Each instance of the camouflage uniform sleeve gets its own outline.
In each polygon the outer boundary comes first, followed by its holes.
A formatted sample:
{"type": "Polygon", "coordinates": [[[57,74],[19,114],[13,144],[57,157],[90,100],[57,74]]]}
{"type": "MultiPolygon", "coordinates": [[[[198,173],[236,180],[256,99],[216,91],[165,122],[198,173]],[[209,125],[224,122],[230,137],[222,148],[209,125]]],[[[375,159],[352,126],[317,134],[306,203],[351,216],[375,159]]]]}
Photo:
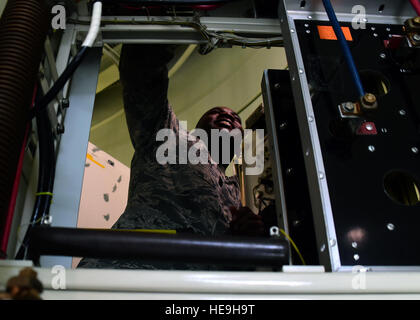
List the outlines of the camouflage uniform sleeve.
{"type": "Polygon", "coordinates": [[[168,75],[167,64],[173,57],[173,52],[176,46],[158,45],[145,45],[125,44],[122,48],[119,67],[120,74],[120,78],[123,88],[123,97],[125,113],[130,136],[134,149],[146,152],[156,144],[155,137],[158,130],[162,128],[171,128],[172,111],[168,104],[167,96],[168,84],[168,75]]]}

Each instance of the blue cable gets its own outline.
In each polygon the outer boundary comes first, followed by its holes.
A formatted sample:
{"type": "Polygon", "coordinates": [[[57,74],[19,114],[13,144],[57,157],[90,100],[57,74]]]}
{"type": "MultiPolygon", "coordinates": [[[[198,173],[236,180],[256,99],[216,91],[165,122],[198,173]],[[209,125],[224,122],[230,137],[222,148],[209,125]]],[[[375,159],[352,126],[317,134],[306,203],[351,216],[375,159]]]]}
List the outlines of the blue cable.
{"type": "Polygon", "coordinates": [[[344,55],[344,57],[349,68],[352,77],[356,86],[359,96],[362,97],[365,95],[365,92],[357,69],[349,47],[339,23],[333,8],[331,4],[330,0],[322,0],[325,9],[330,21],[331,22],[336,35],[344,55]]]}

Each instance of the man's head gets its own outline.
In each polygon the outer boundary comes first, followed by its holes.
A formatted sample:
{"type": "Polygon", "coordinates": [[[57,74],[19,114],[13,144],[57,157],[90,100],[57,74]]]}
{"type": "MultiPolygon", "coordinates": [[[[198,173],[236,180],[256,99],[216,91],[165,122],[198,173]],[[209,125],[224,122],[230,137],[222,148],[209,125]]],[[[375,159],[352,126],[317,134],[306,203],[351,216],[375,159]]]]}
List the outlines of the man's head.
{"type": "MultiPolygon", "coordinates": [[[[211,138],[211,130],[214,129],[222,131],[222,130],[226,130],[230,132],[235,129],[239,129],[243,134],[243,129],[241,120],[237,113],[231,109],[226,107],[219,106],[209,110],[201,117],[196,126],[197,129],[201,129],[205,131],[209,139],[208,144],[210,146],[212,145],[211,138]]],[[[235,146],[234,145],[234,140],[235,139],[231,138],[229,147],[230,151],[230,159],[232,159],[234,155],[235,146]]],[[[222,153],[222,147],[223,146],[219,145],[219,152],[220,158],[222,153]]],[[[209,148],[211,153],[210,147],[209,148]]]]}
{"type": "Polygon", "coordinates": [[[209,110],[201,117],[196,126],[196,128],[202,129],[206,131],[210,138],[211,129],[218,129],[220,130],[224,128],[230,131],[236,128],[243,131],[242,124],[241,120],[237,113],[231,109],[226,107],[216,107],[209,110]]]}

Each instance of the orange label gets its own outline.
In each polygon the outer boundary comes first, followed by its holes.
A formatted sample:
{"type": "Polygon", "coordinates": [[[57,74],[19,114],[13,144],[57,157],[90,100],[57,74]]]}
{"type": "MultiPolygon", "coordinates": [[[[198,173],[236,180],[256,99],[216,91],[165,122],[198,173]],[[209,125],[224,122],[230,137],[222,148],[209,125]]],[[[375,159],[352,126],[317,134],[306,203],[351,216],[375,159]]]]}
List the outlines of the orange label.
{"type": "MultiPolygon", "coordinates": [[[[320,39],[327,40],[337,40],[337,39],[336,35],[332,26],[317,26],[319,32],[320,38],[320,39]]],[[[353,41],[353,40],[350,29],[349,27],[342,27],[342,30],[345,37],[347,41],[353,41]]]]}

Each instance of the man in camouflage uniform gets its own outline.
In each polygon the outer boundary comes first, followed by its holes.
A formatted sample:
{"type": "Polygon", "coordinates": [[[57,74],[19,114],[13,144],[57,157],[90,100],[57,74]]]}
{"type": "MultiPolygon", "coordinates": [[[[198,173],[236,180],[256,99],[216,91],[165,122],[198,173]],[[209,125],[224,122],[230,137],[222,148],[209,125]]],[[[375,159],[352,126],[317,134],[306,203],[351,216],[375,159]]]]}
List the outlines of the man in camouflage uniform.
{"type": "MultiPolygon", "coordinates": [[[[225,166],[216,164],[159,164],[156,158],[156,152],[162,142],[156,140],[156,135],[159,130],[165,128],[172,129],[178,138],[177,147],[180,139],[188,139],[188,149],[197,142],[196,138],[179,126],[179,122],[167,100],[168,80],[167,64],[173,57],[174,46],[152,45],[124,45],[122,49],[119,68],[120,72],[120,80],[122,84],[125,113],[131,140],[135,150],[131,165],[131,172],[127,207],[112,229],[169,229],[209,236],[225,235],[241,229],[247,229],[247,235],[261,234],[262,224],[260,217],[241,207],[239,185],[236,177],[226,177],[225,166]],[[235,216],[236,224],[232,224],[232,212],[235,216]]],[[[144,261],[129,260],[93,259],[84,258],[78,267],[87,268],[183,269],[205,269],[213,267],[187,265],[181,262],[167,263],[148,263],[144,261]]],[[[242,128],[239,116],[229,108],[219,107],[210,110],[201,118],[197,126],[207,132],[211,129],[227,129],[242,128]]],[[[203,143],[201,148],[207,148],[203,143]]]]}

